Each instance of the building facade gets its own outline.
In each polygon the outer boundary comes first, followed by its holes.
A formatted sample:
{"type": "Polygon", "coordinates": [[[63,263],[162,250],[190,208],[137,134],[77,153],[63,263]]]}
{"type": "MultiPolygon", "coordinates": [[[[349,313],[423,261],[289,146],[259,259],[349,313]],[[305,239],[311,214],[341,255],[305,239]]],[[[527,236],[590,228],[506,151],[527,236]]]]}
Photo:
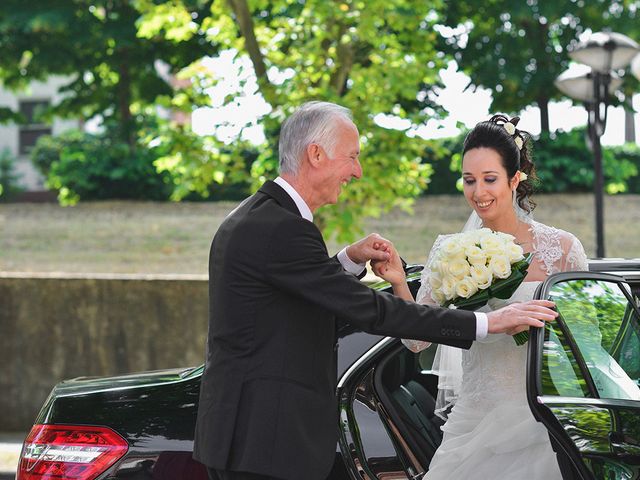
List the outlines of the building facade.
{"type": "Polygon", "coordinates": [[[52,104],[58,103],[63,97],[58,93],[59,88],[69,81],[69,77],[52,76],[45,82],[32,82],[27,89],[17,92],[5,89],[0,86],[0,105],[22,113],[27,120],[24,124],[9,123],[0,125],[0,152],[6,150],[16,159],[14,170],[18,177],[18,184],[27,191],[41,191],[45,189],[43,178],[33,165],[30,159],[30,152],[39,137],[43,135],[57,135],[68,129],[80,127],[80,120],[67,120],[56,118],[52,122],[46,123],[38,119],[38,112],[52,104]]]}

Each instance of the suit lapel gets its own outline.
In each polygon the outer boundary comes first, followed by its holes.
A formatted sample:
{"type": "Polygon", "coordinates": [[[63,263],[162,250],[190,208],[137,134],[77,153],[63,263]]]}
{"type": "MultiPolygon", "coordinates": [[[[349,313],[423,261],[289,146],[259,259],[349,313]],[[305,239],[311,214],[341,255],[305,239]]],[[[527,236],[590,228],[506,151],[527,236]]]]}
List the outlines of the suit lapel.
{"type": "Polygon", "coordinates": [[[260,193],[263,193],[275,199],[278,204],[287,210],[300,216],[300,213],[297,206],[294,201],[285,190],[276,183],[269,180],[265,182],[259,190],[260,193]]]}

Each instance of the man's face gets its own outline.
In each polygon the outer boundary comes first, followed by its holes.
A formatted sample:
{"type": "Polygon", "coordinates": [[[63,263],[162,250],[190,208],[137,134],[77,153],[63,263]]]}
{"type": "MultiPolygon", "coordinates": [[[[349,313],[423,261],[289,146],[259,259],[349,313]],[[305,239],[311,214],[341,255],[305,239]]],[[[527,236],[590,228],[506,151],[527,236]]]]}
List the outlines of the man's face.
{"type": "Polygon", "coordinates": [[[321,146],[319,150],[320,159],[317,166],[318,175],[315,190],[317,207],[324,205],[337,203],[342,187],[348,183],[352,178],[361,178],[362,170],[359,160],[360,148],[358,130],[352,122],[341,121],[336,131],[337,140],[331,156],[321,146]]]}

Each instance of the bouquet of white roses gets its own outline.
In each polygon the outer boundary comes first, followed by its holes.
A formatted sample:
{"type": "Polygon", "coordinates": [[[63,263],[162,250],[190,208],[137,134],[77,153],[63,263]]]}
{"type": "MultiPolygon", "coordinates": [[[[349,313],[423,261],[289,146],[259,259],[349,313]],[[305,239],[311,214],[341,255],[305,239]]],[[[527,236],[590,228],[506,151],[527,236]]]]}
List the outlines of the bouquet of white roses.
{"type": "MultiPolygon", "coordinates": [[[[429,282],[433,300],[444,307],[451,306],[467,310],[474,310],[485,305],[490,298],[508,299],[523,281],[532,258],[532,254],[524,255],[522,247],[514,242],[515,238],[511,235],[484,228],[448,236],[441,244],[428,266],[430,270],[429,282]]],[[[527,341],[529,333],[523,332],[513,337],[519,346],[527,341]]]]}

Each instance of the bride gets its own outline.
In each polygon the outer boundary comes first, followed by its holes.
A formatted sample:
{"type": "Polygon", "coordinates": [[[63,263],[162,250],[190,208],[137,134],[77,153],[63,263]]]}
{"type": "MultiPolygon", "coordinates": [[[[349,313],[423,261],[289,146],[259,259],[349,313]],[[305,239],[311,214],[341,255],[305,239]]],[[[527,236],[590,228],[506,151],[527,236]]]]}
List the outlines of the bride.
{"type": "MultiPolygon", "coordinates": [[[[438,345],[434,367],[440,372],[436,413],[445,418],[446,412],[450,412],[443,428],[443,442],[434,455],[424,480],[469,478],[547,480],[562,478],[547,432],[533,417],[526,400],[526,344],[518,347],[513,338],[505,334],[489,334],[486,339],[478,341],[467,351],[438,345]]],[[[512,235],[525,252],[534,252],[534,257],[524,281],[508,301],[492,299],[486,309],[496,309],[507,303],[530,300],[536,288],[548,275],[563,271],[587,269],[587,259],[580,241],[573,234],[534,221],[531,214],[535,205],[530,199],[536,172],[529,151],[530,135],[516,128],[519,119],[496,115],[488,121],[479,123],[466,137],[463,147],[462,178],[465,198],[473,210],[465,230],[485,227],[512,235]]],[[[396,295],[412,300],[397,251],[390,262],[373,266],[374,272],[390,282],[396,295]]],[[[422,285],[415,301],[422,303],[434,303],[429,286],[430,262],[446,235],[437,238],[422,275],[422,285]]],[[[428,347],[428,342],[402,340],[408,348],[416,352],[428,347]]]]}

